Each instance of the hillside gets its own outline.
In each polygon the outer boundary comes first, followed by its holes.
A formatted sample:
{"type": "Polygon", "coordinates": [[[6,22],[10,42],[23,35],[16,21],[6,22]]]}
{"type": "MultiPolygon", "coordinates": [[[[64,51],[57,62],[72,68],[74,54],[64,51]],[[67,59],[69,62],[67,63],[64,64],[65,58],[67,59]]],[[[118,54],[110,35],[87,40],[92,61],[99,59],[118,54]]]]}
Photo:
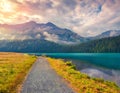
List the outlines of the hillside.
{"type": "Polygon", "coordinates": [[[78,44],[80,45],[71,46],[70,50],[72,51],[70,52],[98,52],[96,53],[105,52],[117,52],[115,53],[120,52],[120,36],[116,36],[118,37],[110,37],[96,40],[92,41],[90,41],[86,43],[78,44]]]}
{"type": "Polygon", "coordinates": [[[30,53],[30,52],[34,53],[38,52],[36,53],[72,53],[77,52],[75,53],[89,52],[87,53],[94,52],[98,52],[96,53],[103,52],[120,52],[120,36],[116,36],[118,37],[112,37],[101,39],[90,41],[85,43],[81,43],[74,45],[76,44],[60,44],[50,41],[49,41],[42,39],[35,39],[23,40],[7,41],[0,41],[0,51],[13,52],[26,52],[30,53]]]}
{"type": "Polygon", "coordinates": [[[29,52],[37,53],[35,52],[40,53],[44,53],[48,52],[46,53],[52,52],[50,53],[55,52],[53,53],[58,52],[67,52],[65,48],[66,46],[55,43],[50,41],[38,39],[29,39],[31,40],[27,40],[19,41],[21,40],[13,41],[0,41],[0,46],[1,44],[0,49],[0,51],[4,52],[2,51],[9,52],[26,52],[31,53],[29,52]]]}

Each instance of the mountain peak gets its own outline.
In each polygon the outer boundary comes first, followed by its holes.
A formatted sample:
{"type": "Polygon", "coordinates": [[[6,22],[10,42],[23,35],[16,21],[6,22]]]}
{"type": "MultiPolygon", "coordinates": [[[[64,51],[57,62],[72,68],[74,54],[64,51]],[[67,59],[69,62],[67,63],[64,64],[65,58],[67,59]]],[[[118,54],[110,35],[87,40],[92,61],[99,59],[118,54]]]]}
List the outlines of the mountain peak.
{"type": "Polygon", "coordinates": [[[34,21],[30,21],[25,24],[38,24],[34,21]]]}
{"type": "Polygon", "coordinates": [[[112,37],[119,36],[120,34],[120,30],[109,30],[107,31],[102,33],[96,36],[95,35],[95,39],[99,39],[103,38],[112,37]]]}
{"type": "Polygon", "coordinates": [[[56,27],[56,25],[55,25],[51,22],[46,23],[47,26],[55,26],[56,27]]]}

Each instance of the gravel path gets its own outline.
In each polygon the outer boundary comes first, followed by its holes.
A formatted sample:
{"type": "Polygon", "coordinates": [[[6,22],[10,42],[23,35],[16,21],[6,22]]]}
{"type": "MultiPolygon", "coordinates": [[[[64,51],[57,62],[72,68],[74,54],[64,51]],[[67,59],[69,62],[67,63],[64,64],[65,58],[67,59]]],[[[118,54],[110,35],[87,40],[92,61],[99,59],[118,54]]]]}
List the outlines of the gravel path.
{"type": "Polygon", "coordinates": [[[24,83],[22,87],[21,93],[74,93],[66,84],[56,73],[53,69],[52,70],[48,62],[46,62],[47,60],[45,58],[41,57],[39,57],[37,61],[34,64],[30,72],[27,77],[27,78],[24,83]]]}

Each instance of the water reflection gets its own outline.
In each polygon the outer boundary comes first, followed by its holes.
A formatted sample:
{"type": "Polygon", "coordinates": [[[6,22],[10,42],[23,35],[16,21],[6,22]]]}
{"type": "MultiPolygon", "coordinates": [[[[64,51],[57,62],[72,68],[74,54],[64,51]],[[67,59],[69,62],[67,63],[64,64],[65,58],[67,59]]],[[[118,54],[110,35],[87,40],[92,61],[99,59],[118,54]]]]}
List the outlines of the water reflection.
{"type": "Polygon", "coordinates": [[[104,78],[102,79],[107,80],[115,82],[116,84],[120,86],[120,70],[115,70],[106,68],[93,64],[91,64],[88,62],[77,60],[66,59],[69,60],[74,64],[76,65],[77,69],[78,70],[89,75],[91,77],[104,78]]]}

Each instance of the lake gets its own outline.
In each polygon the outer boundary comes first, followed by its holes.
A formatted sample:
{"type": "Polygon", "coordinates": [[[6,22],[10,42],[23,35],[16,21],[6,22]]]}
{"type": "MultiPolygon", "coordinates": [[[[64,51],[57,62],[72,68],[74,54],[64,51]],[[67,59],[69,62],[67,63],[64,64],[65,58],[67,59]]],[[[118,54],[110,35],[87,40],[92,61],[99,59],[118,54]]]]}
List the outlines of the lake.
{"type": "Polygon", "coordinates": [[[120,53],[32,53],[30,54],[40,55],[44,55],[55,58],[60,58],[71,61],[74,65],[75,64],[78,70],[89,75],[89,76],[94,77],[102,78],[106,80],[114,81],[115,82],[120,86],[120,53]]]}

